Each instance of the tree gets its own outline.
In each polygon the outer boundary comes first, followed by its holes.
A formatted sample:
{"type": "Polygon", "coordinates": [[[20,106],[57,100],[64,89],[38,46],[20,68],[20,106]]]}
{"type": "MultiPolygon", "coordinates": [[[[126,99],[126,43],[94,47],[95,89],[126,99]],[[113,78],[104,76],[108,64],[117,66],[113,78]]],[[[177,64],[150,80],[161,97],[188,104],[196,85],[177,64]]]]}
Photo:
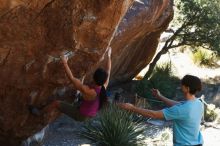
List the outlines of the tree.
{"type": "Polygon", "coordinates": [[[186,45],[193,47],[201,47],[207,49],[214,50],[220,53],[220,0],[208,0],[210,1],[202,0],[175,0],[175,16],[170,29],[174,33],[166,40],[164,45],[161,50],[156,55],[152,62],[150,63],[148,71],[145,75],[145,78],[149,78],[152,73],[157,62],[163,54],[168,53],[169,49],[178,47],[186,45]]]}

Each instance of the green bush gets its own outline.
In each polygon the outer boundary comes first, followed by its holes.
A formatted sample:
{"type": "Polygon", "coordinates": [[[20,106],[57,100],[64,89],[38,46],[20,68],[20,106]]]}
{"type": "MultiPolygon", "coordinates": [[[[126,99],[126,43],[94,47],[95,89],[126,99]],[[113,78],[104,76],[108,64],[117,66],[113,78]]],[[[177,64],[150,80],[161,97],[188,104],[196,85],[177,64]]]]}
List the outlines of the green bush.
{"type": "Polygon", "coordinates": [[[193,59],[194,63],[200,65],[200,66],[213,67],[216,65],[217,55],[215,52],[211,52],[207,50],[201,49],[196,49],[193,54],[193,59]]]}
{"type": "Polygon", "coordinates": [[[205,115],[204,117],[205,121],[210,122],[214,122],[212,121],[218,120],[220,112],[220,109],[218,108],[213,104],[208,104],[206,108],[205,112],[204,116],[205,115]]]}
{"type": "Polygon", "coordinates": [[[97,117],[97,118],[90,122],[88,122],[88,124],[84,126],[84,130],[83,130],[78,134],[82,137],[88,139],[92,142],[97,145],[104,146],[133,146],[142,145],[143,143],[144,136],[142,135],[145,129],[145,127],[142,123],[143,119],[138,117],[131,113],[124,110],[119,109],[117,106],[113,105],[109,105],[109,107],[105,109],[103,109],[97,117]]]}
{"type": "Polygon", "coordinates": [[[162,105],[160,106],[164,106],[164,104],[159,102],[151,102],[150,100],[156,100],[154,99],[156,98],[152,97],[151,90],[153,88],[159,89],[161,93],[165,96],[169,98],[171,98],[175,96],[176,89],[176,85],[180,84],[179,83],[179,79],[173,75],[171,67],[172,66],[168,63],[164,63],[163,65],[157,66],[155,68],[149,80],[145,78],[138,83],[136,87],[136,91],[138,95],[148,99],[150,99],[149,101],[151,106],[158,105],[156,106],[162,105]]]}

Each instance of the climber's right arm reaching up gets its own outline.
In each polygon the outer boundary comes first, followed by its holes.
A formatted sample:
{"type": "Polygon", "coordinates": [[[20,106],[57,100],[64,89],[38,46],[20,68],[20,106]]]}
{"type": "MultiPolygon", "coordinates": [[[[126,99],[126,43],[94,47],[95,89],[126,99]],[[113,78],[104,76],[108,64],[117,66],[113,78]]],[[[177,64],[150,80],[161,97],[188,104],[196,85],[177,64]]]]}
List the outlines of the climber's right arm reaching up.
{"type": "Polygon", "coordinates": [[[104,85],[106,89],[109,83],[110,76],[111,70],[111,57],[112,49],[110,46],[108,49],[108,55],[107,53],[108,57],[108,58],[106,66],[106,71],[108,75],[107,79],[104,85]]]}

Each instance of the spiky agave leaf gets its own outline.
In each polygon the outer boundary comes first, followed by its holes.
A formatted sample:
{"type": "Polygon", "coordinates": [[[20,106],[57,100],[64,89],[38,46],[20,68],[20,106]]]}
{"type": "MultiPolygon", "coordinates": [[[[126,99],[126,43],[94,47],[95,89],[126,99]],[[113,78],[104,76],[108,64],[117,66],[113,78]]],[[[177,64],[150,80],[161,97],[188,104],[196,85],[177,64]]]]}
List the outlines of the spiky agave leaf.
{"type": "Polygon", "coordinates": [[[144,131],[145,127],[142,123],[142,118],[140,118],[129,112],[119,109],[117,106],[113,105],[109,105],[109,107],[101,111],[98,117],[84,126],[84,130],[79,133],[80,136],[88,139],[97,145],[106,146],[123,146],[121,145],[130,146],[134,146],[141,145],[143,142],[144,136],[142,135],[144,131]]]}

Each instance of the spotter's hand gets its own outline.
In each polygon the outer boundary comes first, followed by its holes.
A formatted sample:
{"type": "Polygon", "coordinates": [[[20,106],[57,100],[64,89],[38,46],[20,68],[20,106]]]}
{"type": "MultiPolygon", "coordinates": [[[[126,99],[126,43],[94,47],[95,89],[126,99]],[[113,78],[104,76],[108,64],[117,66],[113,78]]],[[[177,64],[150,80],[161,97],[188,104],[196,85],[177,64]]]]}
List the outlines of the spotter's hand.
{"type": "Polygon", "coordinates": [[[157,98],[158,98],[158,100],[161,95],[160,91],[157,89],[151,89],[152,95],[157,98]]]}

